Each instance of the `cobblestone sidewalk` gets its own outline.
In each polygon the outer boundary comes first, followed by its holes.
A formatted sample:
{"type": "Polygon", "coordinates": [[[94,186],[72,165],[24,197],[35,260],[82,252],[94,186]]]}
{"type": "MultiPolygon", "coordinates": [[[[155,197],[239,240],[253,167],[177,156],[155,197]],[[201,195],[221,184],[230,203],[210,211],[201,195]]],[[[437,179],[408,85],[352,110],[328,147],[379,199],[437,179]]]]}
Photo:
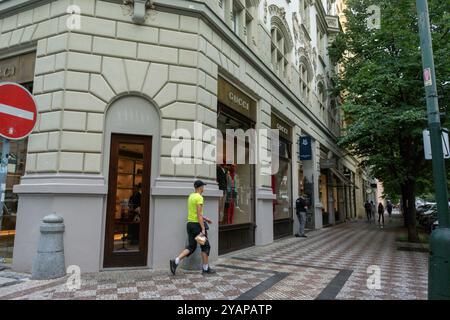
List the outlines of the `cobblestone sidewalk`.
{"type": "Polygon", "coordinates": [[[172,276],[169,271],[153,271],[149,270],[129,271],[111,271],[82,275],[81,289],[71,291],[66,284],[67,278],[50,281],[32,281],[25,275],[19,275],[6,270],[0,272],[0,279],[14,279],[15,283],[0,282],[0,299],[145,299],[290,299],[427,299],[428,254],[424,252],[407,251],[399,250],[396,240],[397,224],[391,221],[383,229],[363,221],[349,222],[309,233],[307,238],[287,238],[265,247],[257,247],[222,257],[216,263],[217,274],[204,276],[197,272],[177,270],[177,276],[172,276]],[[369,289],[366,282],[372,274],[367,272],[370,267],[380,272],[380,289],[369,289]]]}

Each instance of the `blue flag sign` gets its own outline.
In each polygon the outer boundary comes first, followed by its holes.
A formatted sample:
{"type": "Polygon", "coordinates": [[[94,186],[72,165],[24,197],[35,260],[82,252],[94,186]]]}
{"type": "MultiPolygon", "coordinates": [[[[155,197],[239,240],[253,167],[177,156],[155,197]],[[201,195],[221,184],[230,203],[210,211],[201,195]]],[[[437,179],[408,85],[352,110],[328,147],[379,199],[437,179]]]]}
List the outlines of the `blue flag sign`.
{"type": "Polygon", "coordinates": [[[300,152],[299,155],[299,160],[303,161],[304,160],[312,160],[312,156],[311,137],[309,136],[303,136],[299,138],[299,148],[300,152]]]}

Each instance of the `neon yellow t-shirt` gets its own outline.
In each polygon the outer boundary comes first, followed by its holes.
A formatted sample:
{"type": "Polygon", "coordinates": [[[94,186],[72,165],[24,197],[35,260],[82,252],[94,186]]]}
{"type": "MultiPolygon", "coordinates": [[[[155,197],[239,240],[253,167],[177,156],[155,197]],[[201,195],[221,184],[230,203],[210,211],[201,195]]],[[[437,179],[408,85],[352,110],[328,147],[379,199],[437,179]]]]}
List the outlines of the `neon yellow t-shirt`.
{"type": "Polygon", "coordinates": [[[192,192],[188,198],[188,222],[200,222],[198,221],[197,210],[197,205],[203,205],[204,201],[202,196],[198,193],[194,192],[193,194],[192,192]]]}

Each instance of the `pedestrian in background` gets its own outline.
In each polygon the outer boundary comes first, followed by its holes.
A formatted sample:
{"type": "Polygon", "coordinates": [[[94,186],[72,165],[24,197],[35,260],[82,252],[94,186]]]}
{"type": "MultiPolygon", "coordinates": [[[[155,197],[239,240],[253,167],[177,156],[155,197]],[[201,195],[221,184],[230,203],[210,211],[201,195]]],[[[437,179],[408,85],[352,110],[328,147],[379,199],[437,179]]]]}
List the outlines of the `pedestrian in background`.
{"type": "Polygon", "coordinates": [[[367,199],[364,205],[364,206],[366,212],[367,220],[370,224],[371,219],[372,207],[368,200],[367,199]]]}
{"type": "Polygon", "coordinates": [[[370,201],[371,205],[371,215],[373,220],[375,221],[375,215],[377,211],[377,209],[373,201],[370,201]]]}
{"type": "Polygon", "coordinates": [[[382,228],[384,225],[384,209],[385,211],[383,204],[380,202],[378,206],[378,222],[381,226],[382,228]],[[380,220],[382,220],[382,224],[380,224],[380,220]]]}
{"type": "Polygon", "coordinates": [[[390,200],[387,201],[387,206],[386,206],[389,217],[391,217],[392,212],[393,208],[393,206],[390,200]]]}
{"type": "Polygon", "coordinates": [[[307,237],[304,232],[305,231],[306,217],[307,207],[307,203],[305,195],[301,195],[296,201],[296,214],[298,218],[299,222],[299,233],[295,234],[295,237],[307,237]]]}

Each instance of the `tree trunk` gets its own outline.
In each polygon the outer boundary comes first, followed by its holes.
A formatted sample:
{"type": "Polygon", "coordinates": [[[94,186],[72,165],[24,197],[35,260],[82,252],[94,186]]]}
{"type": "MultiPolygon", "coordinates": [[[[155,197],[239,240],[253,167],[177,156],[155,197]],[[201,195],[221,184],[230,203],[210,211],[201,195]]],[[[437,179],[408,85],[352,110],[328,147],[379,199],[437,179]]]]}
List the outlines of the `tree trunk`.
{"type": "Polygon", "coordinates": [[[400,154],[403,159],[406,171],[406,179],[401,186],[404,209],[404,216],[408,233],[408,242],[419,242],[419,240],[416,223],[415,194],[416,188],[416,181],[414,177],[417,154],[413,138],[412,138],[411,134],[403,134],[401,137],[400,150],[400,154]]]}
{"type": "Polygon", "coordinates": [[[404,200],[403,199],[404,207],[404,216],[406,221],[406,225],[408,232],[408,242],[419,242],[419,238],[417,230],[416,220],[415,197],[415,183],[416,183],[414,179],[407,179],[402,186],[402,193],[404,200]]]}
{"type": "Polygon", "coordinates": [[[407,203],[406,200],[407,199],[406,194],[404,191],[404,189],[402,186],[401,193],[402,191],[401,203],[402,205],[401,212],[403,216],[404,227],[406,228],[408,224],[407,223],[407,216],[405,212],[406,204],[407,203]]]}

